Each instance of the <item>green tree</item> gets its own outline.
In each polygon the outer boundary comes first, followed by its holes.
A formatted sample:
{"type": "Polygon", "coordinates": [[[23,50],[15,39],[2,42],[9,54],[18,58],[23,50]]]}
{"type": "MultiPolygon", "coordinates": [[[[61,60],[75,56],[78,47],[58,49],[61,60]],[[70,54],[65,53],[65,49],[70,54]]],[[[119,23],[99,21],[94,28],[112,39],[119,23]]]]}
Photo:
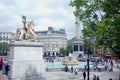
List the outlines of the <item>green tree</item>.
{"type": "Polygon", "coordinates": [[[73,52],[73,49],[72,45],[68,45],[66,49],[66,53],[68,54],[73,52]]]}
{"type": "Polygon", "coordinates": [[[8,51],[9,51],[9,46],[7,42],[0,42],[0,52],[4,53],[8,51]]]}
{"type": "Polygon", "coordinates": [[[63,47],[61,48],[60,49],[60,53],[66,55],[66,51],[63,47]]]}
{"type": "Polygon", "coordinates": [[[67,56],[68,54],[73,52],[73,50],[72,45],[68,45],[67,48],[62,48],[64,47],[60,48],[60,53],[61,53],[67,56]]]}
{"type": "Polygon", "coordinates": [[[82,21],[84,26],[83,30],[83,34],[84,38],[90,37],[93,38],[93,36],[96,40],[96,44],[99,46],[103,46],[110,49],[116,56],[116,57],[120,58],[120,42],[119,38],[120,40],[120,34],[119,36],[120,32],[120,0],[73,0],[75,1],[71,1],[70,6],[77,7],[76,11],[74,11],[75,16],[79,16],[80,20],[82,21]]]}
{"type": "Polygon", "coordinates": [[[6,53],[9,49],[9,46],[7,42],[3,42],[3,48],[5,49],[3,49],[6,53]]]}

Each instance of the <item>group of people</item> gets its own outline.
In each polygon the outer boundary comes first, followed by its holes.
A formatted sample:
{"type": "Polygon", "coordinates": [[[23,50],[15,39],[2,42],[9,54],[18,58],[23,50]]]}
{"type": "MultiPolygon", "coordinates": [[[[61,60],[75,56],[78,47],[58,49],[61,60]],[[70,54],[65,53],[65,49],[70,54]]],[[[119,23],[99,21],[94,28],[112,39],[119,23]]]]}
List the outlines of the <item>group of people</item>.
{"type": "Polygon", "coordinates": [[[0,71],[3,71],[4,74],[8,75],[9,67],[8,63],[4,64],[3,61],[3,59],[1,57],[0,64],[0,71]]]}
{"type": "MultiPolygon", "coordinates": [[[[72,74],[73,72],[75,76],[76,75],[78,74],[78,69],[76,68],[74,69],[72,65],[70,71],[72,74]]],[[[86,70],[84,70],[83,73],[83,80],[88,80],[86,79],[87,73],[86,75],[86,70]]],[[[93,78],[93,80],[99,80],[99,76],[96,76],[94,73],[93,78]]],[[[69,71],[68,66],[65,66],[64,71],[67,72],[69,71]]]]}
{"type": "Polygon", "coordinates": [[[113,60],[111,59],[95,59],[93,60],[92,60],[94,64],[94,70],[96,70],[101,71],[99,67],[97,66],[100,64],[102,64],[105,68],[106,71],[113,71],[113,65],[114,67],[113,60]]]}
{"type": "Polygon", "coordinates": [[[67,65],[66,65],[64,69],[65,72],[69,72],[70,71],[72,75],[74,72],[74,75],[77,75],[78,74],[78,70],[76,66],[75,70],[72,65],[70,70],[69,69],[67,65]]]}
{"type": "Polygon", "coordinates": [[[43,57],[44,61],[46,62],[50,62],[54,63],[55,57],[53,56],[48,56],[50,57],[46,56],[48,57],[43,57]]]}
{"type": "Polygon", "coordinates": [[[75,74],[76,76],[78,74],[78,70],[76,66],[75,70],[72,65],[70,71],[70,72],[75,74]]]}
{"type": "MultiPolygon", "coordinates": [[[[99,76],[96,76],[94,73],[93,78],[93,80],[99,80],[99,76]]],[[[83,71],[83,80],[86,80],[86,73],[87,72],[83,71]]]]}
{"type": "Polygon", "coordinates": [[[93,78],[93,80],[99,80],[99,76],[96,76],[94,73],[93,78]]]}

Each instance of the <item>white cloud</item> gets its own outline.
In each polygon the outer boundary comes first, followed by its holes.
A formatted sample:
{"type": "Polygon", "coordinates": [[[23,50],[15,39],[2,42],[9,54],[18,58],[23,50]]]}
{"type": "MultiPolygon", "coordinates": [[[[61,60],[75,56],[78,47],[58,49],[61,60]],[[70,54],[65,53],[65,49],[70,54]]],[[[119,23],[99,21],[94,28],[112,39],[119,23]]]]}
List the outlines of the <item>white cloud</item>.
{"type": "Polygon", "coordinates": [[[58,8],[57,11],[62,14],[66,16],[67,14],[68,16],[68,11],[66,9],[62,8],[58,8]]]}
{"type": "Polygon", "coordinates": [[[51,26],[55,28],[57,28],[55,27],[60,28],[62,27],[66,24],[61,20],[56,21],[48,18],[43,18],[40,20],[40,24],[42,27],[43,29],[45,26],[49,27],[47,26],[51,26]]]}
{"type": "Polygon", "coordinates": [[[74,25],[75,20],[73,19],[75,19],[73,13],[73,8],[69,6],[68,5],[70,1],[71,0],[53,0],[55,1],[51,0],[10,0],[6,1],[2,0],[0,3],[0,18],[1,16],[0,20],[1,24],[0,22],[0,31],[6,31],[8,28],[9,27],[12,31],[17,29],[17,27],[22,27],[23,25],[23,23],[21,21],[22,18],[21,17],[22,15],[26,15],[28,21],[32,20],[34,21],[36,26],[33,28],[38,31],[38,30],[42,31],[43,30],[47,30],[49,26],[51,26],[56,29],[63,28],[65,29],[68,36],[69,37],[71,38],[74,37],[75,31],[75,23],[74,25]]]}
{"type": "Polygon", "coordinates": [[[4,4],[0,3],[0,11],[4,11],[6,8],[6,6],[4,4]]]}
{"type": "Polygon", "coordinates": [[[42,16],[48,16],[54,13],[54,10],[50,8],[45,6],[46,5],[41,4],[43,5],[38,5],[36,6],[34,11],[33,12],[33,13],[38,14],[42,16]]]}
{"type": "Polygon", "coordinates": [[[28,0],[14,0],[16,4],[16,6],[20,7],[18,8],[26,9],[27,7],[31,2],[28,0]]]}

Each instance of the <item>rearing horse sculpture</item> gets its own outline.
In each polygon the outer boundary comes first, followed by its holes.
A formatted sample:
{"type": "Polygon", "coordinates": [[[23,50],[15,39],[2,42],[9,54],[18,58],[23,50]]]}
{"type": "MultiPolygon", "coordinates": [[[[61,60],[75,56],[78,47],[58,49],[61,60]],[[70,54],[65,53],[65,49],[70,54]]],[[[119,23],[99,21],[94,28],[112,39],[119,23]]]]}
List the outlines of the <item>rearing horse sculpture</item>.
{"type": "Polygon", "coordinates": [[[35,26],[34,22],[32,21],[30,21],[27,26],[28,26],[28,28],[27,32],[25,28],[18,28],[17,31],[17,40],[22,40],[23,33],[24,34],[28,34],[29,32],[32,36],[32,39],[29,40],[34,40],[38,37],[37,36],[33,31],[33,26],[35,26]]]}

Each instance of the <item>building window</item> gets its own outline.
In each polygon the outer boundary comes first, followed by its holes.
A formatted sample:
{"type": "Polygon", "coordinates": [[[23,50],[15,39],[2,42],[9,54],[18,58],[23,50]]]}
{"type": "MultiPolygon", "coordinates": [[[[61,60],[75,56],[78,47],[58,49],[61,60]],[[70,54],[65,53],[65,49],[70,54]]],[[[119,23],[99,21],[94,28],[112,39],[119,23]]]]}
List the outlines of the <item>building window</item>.
{"type": "Polygon", "coordinates": [[[81,44],[79,47],[80,51],[83,51],[83,46],[81,44]]]}
{"type": "Polygon", "coordinates": [[[59,48],[55,48],[55,51],[59,50],[57,49],[59,48]]]}
{"type": "Polygon", "coordinates": [[[78,51],[78,45],[74,45],[74,51],[78,51]]]}
{"type": "Polygon", "coordinates": [[[5,37],[8,39],[8,36],[5,37]]]}

